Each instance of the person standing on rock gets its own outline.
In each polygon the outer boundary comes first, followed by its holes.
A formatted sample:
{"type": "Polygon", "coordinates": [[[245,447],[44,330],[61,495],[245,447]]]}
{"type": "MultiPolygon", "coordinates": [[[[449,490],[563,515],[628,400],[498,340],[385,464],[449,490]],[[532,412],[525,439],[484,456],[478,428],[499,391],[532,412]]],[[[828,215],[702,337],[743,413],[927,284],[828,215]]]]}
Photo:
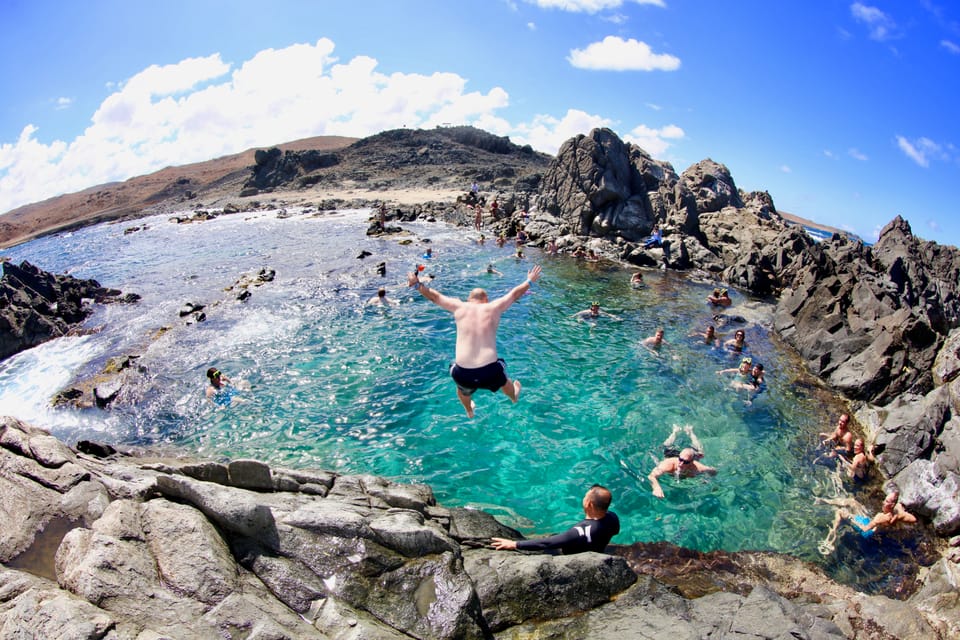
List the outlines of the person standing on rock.
{"type": "Polygon", "coordinates": [[[587,492],[581,502],[586,518],[561,534],[539,539],[517,541],[498,537],[491,538],[491,546],[498,550],[530,550],[537,551],[559,549],[563,555],[567,555],[590,551],[603,553],[613,536],[620,532],[620,524],[618,516],[609,509],[612,499],[611,491],[603,486],[595,484],[587,492]]]}
{"type": "Polygon", "coordinates": [[[497,332],[502,314],[515,302],[528,291],[541,275],[541,266],[535,265],[528,273],[526,280],[498,299],[490,301],[484,288],[476,288],[471,291],[466,301],[447,296],[421,282],[416,272],[408,274],[408,286],[418,289],[423,296],[440,307],[453,314],[457,330],[455,362],[449,371],[457,386],[457,395],[465,410],[468,418],[473,418],[475,406],[471,396],[480,388],[494,392],[501,391],[516,404],[522,387],[518,380],[511,380],[506,374],[504,360],[498,357],[496,344],[497,332]]]}

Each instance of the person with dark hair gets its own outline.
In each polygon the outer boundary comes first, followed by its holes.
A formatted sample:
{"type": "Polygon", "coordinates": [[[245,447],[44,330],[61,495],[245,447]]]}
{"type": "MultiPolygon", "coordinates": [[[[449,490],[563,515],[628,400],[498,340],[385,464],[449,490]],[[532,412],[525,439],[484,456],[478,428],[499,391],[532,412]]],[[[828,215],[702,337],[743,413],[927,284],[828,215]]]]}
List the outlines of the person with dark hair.
{"type": "Polygon", "coordinates": [[[585,518],[562,534],[531,540],[513,540],[495,537],[491,539],[491,546],[498,550],[530,550],[537,551],[557,549],[564,555],[574,554],[588,551],[603,552],[613,537],[620,532],[619,517],[609,509],[612,499],[610,490],[596,483],[586,493],[582,501],[585,518]]]}
{"type": "Polygon", "coordinates": [[[474,288],[465,301],[445,295],[420,280],[416,272],[408,274],[408,286],[416,288],[426,298],[443,309],[453,314],[457,330],[455,360],[450,369],[450,374],[457,386],[457,396],[465,409],[468,418],[474,418],[474,403],[471,397],[476,390],[483,388],[495,393],[500,390],[516,404],[521,390],[520,382],[509,378],[506,373],[504,360],[498,357],[496,338],[501,316],[510,306],[524,295],[540,277],[542,267],[535,265],[528,273],[526,280],[501,297],[491,301],[483,288],[474,288]]]}
{"type": "Polygon", "coordinates": [[[386,289],[383,287],[379,287],[376,296],[373,296],[367,300],[366,305],[390,306],[398,304],[397,302],[386,297],[386,289]]]}

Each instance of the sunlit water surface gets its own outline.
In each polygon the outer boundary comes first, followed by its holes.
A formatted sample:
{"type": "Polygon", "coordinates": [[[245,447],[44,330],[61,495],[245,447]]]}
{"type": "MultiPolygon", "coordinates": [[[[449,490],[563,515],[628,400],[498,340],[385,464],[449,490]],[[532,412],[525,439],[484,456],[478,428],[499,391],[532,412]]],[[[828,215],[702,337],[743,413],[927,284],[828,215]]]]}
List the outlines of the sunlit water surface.
{"type": "Polygon", "coordinates": [[[841,406],[802,372],[792,354],[768,331],[770,308],[735,293],[732,313],[748,317],[749,354],[766,365],[768,390],[750,402],[716,371],[736,365],[740,358],[687,337],[692,330],[703,330],[714,313],[703,300],[714,285],[694,282],[675,272],[646,271],[644,289],[629,288],[629,272],[528,251],[528,261],[515,260],[513,246],[477,245],[475,233],[429,222],[403,224],[408,235],[368,239],[366,210],[318,216],[300,214],[281,220],[272,212],[223,216],[201,224],[174,224],[161,216],[136,222],[145,229],[125,234],[134,223],[103,225],[41,239],[8,250],[5,255],[143,296],[140,304],[98,306],[86,326],[104,328],[98,334],[52,341],[0,363],[0,400],[4,412],[49,428],[67,443],[86,438],[122,444],[173,444],[208,457],[256,457],[273,465],[376,474],[430,485],[443,505],[482,507],[529,536],[561,531],[582,515],[580,500],[587,486],[599,482],[611,488],[623,528],[615,543],[663,540],[699,550],[776,550],[821,563],[838,578],[881,590],[890,573],[836,560],[878,552],[852,536],[843,536],[838,554],[825,563],[817,550],[833,514],[812,497],[834,495],[837,487],[829,467],[815,462],[817,433],[832,424],[841,406]],[[451,316],[405,287],[405,275],[421,258],[428,240],[434,255],[425,268],[445,294],[462,297],[479,285],[498,297],[523,280],[534,260],[543,264],[543,279],[503,316],[498,344],[510,376],[523,381],[521,401],[514,406],[504,395],[478,391],[476,419],[466,419],[448,374],[456,337],[451,316]],[[76,376],[98,372],[110,356],[135,352],[148,378],[134,405],[103,412],[50,408],[49,398],[76,376]],[[673,424],[693,425],[718,476],[684,480],[664,479],[665,499],[653,498],[647,477],[673,424]],[[222,409],[204,400],[205,370],[212,365],[253,387],[243,401],[222,409]],[[226,290],[243,273],[275,268],[277,277],[242,303],[226,290]],[[570,316],[595,300],[620,319],[581,324],[570,316]],[[206,303],[206,322],[186,326],[177,313],[186,302],[206,303]],[[663,326],[669,343],[657,357],[638,344],[663,326]],[[384,309],[363,305],[382,285],[400,305],[384,309]],[[388,263],[385,278],[375,272],[380,261],[388,263]],[[484,273],[491,262],[504,276],[484,273]],[[162,326],[174,327],[158,338],[151,337],[162,326]]]}

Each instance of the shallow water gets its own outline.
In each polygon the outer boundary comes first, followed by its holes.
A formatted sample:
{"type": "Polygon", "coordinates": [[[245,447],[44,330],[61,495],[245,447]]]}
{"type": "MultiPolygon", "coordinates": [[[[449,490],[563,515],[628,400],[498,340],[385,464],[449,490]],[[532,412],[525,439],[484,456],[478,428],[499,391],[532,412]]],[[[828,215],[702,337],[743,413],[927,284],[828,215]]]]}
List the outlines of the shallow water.
{"type": "MultiPolygon", "coordinates": [[[[748,317],[749,354],[766,365],[768,390],[749,403],[716,370],[735,366],[740,358],[687,337],[693,329],[703,330],[714,312],[703,301],[714,285],[694,282],[675,272],[645,271],[646,288],[630,289],[628,272],[528,251],[529,261],[516,261],[513,246],[476,245],[473,233],[436,223],[403,224],[411,235],[368,239],[366,211],[278,219],[274,212],[225,216],[200,224],[177,225],[159,217],[136,222],[145,229],[124,235],[134,223],[102,225],[39,240],[6,251],[10,257],[144,296],[139,304],[98,306],[86,326],[104,328],[96,335],[55,340],[0,363],[0,400],[5,412],[50,429],[67,443],[86,438],[122,444],[174,444],[210,457],[255,457],[275,465],[370,473],[431,485],[443,505],[482,507],[529,536],[557,532],[581,517],[580,497],[595,481],[611,488],[623,528],[615,543],[663,540],[699,550],[775,550],[823,564],[816,545],[826,533],[833,513],[812,503],[812,496],[836,493],[829,468],[815,463],[817,432],[828,429],[843,406],[805,374],[792,355],[767,329],[769,308],[735,292],[732,313],[748,317]],[[451,316],[405,287],[405,273],[414,267],[427,245],[435,253],[426,268],[442,293],[462,297],[478,285],[498,297],[523,280],[534,259],[543,264],[543,279],[502,317],[498,344],[510,376],[524,383],[519,404],[481,390],[476,396],[477,418],[466,420],[447,372],[455,345],[451,316]],[[110,356],[136,352],[149,380],[133,394],[135,403],[106,412],[50,408],[48,399],[75,376],[99,371],[110,356]],[[652,497],[647,477],[673,424],[693,426],[705,449],[704,463],[719,468],[717,477],[663,481],[665,500],[652,497]],[[252,386],[237,403],[222,409],[204,400],[205,370],[212,365],[252,386]],[[243,273],[275,268],[276,280],[256,289],[246,303],[225,290],[243,273]],[[570,316],[595,300],[620,319],[581,323],[570,316]],[[186,301],[206,304],[207,321],[186,327],[177,312],[186,301]],[[363,306],[379,285],[401,304],[390,309],[363,306]],[[638,344],[663,326],[668,344],[655,356],[638,344]],[[375,272],[379,261],[388,263],[385,278],[375,272]],[[150,338],[162,325],[174,328],[155,339],[150,338]],[[484,273],[491,262],[504,276],[484,273]]],[[[855,582],[872,570],[858,569],[844,579],[855,582]]]]}

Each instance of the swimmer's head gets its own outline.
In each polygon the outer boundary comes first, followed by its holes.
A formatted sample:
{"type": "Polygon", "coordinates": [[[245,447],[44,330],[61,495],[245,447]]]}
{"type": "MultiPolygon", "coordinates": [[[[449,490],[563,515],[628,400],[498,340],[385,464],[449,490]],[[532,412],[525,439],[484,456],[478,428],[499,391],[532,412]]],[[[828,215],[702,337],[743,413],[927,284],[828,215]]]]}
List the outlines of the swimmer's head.
{"type": "Polygon", "coordinates": [[[206,375],[211,381],[221,376],[221,372],[215,368],[212,367],[207,370],[206,375]]]}

